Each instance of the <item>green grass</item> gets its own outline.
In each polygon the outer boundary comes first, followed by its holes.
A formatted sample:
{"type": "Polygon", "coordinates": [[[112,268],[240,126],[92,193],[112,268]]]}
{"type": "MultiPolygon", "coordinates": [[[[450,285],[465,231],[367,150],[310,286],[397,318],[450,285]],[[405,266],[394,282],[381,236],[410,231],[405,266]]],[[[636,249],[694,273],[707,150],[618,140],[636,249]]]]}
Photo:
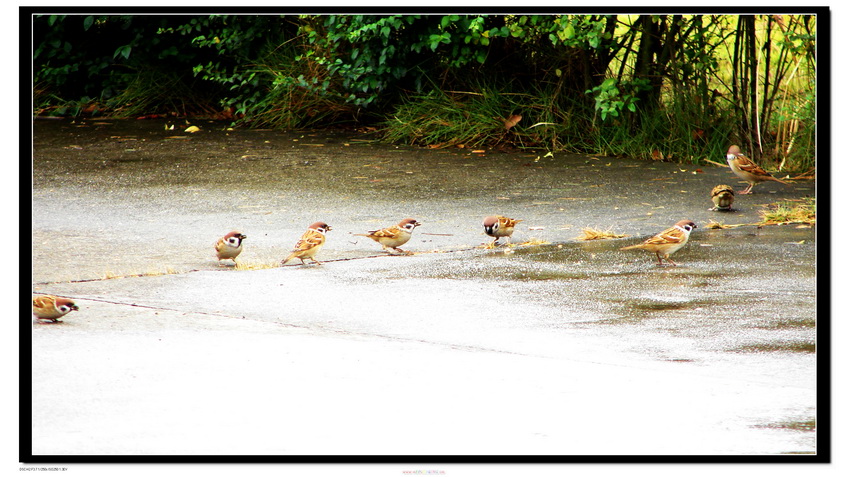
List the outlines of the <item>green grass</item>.
{"type": "Polygon", "coordinates": [[[473,148],[491,148],[500,146],[580,154],[597,154],[700,164],[706,159],[723,162],[733,125],[728,119],[712,118],[705,124],[697,120],[702,111],[685,103],[668,105],[650,115],[623,115],[602,121],[589,105],[587,98],[559,95],[555,85],[540,85],[528,93],[515,92],[502,85],[480,81],[467,91],[445,91],[434,89],[426,93],[408,95],[381,125],[382,138],[387,142],[434,148],[460,147],[473,148]],[[520,114],[521,120],[507,129],[506,119],[520,114]]]}
{"type": "Polygon", "coordinates": [[[768,205],[766,209],[760,212],[761,218],[760,225],[806,224],[812,225],[816,223],[816,198],[807,198],[800,201],[784,201],[768,205]]]}
{"type": "Polygon", "coordinates": [[[171,71],[165,71],[154,67],[150,67],[122,75],[127,83],[121,93],[106,102],[106,107],[110,112],[110,116],[117,118],[133,118],[147,114],[158,113],[178,114],[179,116],[213,114],[221,110],[220,106],[213,101],[209,101],[209,83],[202,83],[206,90],[200,89],[195,78],[171,71]]]}

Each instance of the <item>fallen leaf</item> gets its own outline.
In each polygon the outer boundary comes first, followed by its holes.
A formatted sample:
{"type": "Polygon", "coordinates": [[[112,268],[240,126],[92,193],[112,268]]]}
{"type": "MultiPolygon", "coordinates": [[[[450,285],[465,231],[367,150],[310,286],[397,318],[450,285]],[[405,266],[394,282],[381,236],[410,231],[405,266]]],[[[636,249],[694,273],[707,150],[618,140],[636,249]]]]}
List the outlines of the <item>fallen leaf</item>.
{"type": "Polygon", "coordinates": [[[200,128],[196,126],[190,126],[185,129],[185,132],[191,133],[195,133],[201,130],[200,129],[200,128]]]}

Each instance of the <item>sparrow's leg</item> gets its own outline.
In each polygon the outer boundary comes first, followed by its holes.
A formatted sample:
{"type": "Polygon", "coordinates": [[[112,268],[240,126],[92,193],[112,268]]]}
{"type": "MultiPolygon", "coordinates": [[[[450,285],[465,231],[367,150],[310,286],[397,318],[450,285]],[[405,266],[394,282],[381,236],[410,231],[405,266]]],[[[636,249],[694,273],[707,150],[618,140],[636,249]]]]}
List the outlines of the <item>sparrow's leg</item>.
{"type": "Polygon", "coordinates": [[[674,262],[667,254],[665,257],[667,261],[671,263],[673,266],[677,266],[676,262],[674,262]]]}
{"type": "Polygon", "coordinates": [[[751,182],[746,189],[740,192],[740,194],[749,194],[753,193],[751,191],[755,183],[751,182]]]}

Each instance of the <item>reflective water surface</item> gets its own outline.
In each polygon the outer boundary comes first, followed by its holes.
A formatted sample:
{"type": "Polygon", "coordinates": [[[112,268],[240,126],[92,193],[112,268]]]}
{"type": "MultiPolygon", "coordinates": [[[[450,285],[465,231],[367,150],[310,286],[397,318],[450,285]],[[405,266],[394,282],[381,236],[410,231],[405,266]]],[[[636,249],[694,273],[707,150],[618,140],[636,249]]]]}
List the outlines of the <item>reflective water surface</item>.
{"type": "Polygon", "coordinates": [[[565,156],[526,151],[438,151],[380,145],[358,135],[226,130],[225,124],[203,123],[196,136],[165,130],[163,123],[138,121],[71,124],[36,122],[33,179],[33,291],[73,297],[81,307],[58,325],[33,324],[33,447],[35,454],[309,454],[752,455],[816,453],[816,229],[791,225],[710,230],[706,223],[752,224],[763,204],[814,195],[814,183],[762,184],[752,196],[738,196],[735,213],[710,212],[709,190],[717,183],[738,184],[728,170],[594,156],[565,156]],[[673,257],[678,267],[657,266],[653,255],[640,250],[620,251],[684,218],[699,224],[687,246],[673,257]],[[310,223],[320,220],[332,225],[318,266],[277,265],[310,223]],[[412,256],[387,256],[374,241],[353,235],[393,224],[406,216],[423,222],[404,247],[412,256]],[[481,218],[496,213],[522,219],[510,245],[487,249],[481,218]],[[217,263],[211,246],[218,237],[235,228],[248,235],[239,268],[217,263]],[[586,242],[574,239],[584,227],[613,229],[627,238],[586,242]]]}

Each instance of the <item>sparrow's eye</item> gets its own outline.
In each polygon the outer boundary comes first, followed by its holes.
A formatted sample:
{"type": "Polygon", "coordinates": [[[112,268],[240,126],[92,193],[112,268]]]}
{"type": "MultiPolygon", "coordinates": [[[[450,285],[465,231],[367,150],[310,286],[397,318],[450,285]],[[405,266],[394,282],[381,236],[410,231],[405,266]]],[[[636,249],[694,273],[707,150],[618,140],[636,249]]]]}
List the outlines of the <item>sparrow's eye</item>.
{"type": "Polygon", "coordinates": [[[58,307],[58,310],[63,313],[66,313],[70,311],[70,309],[69,307],[65,305],[62,305],[58,307]]]}

